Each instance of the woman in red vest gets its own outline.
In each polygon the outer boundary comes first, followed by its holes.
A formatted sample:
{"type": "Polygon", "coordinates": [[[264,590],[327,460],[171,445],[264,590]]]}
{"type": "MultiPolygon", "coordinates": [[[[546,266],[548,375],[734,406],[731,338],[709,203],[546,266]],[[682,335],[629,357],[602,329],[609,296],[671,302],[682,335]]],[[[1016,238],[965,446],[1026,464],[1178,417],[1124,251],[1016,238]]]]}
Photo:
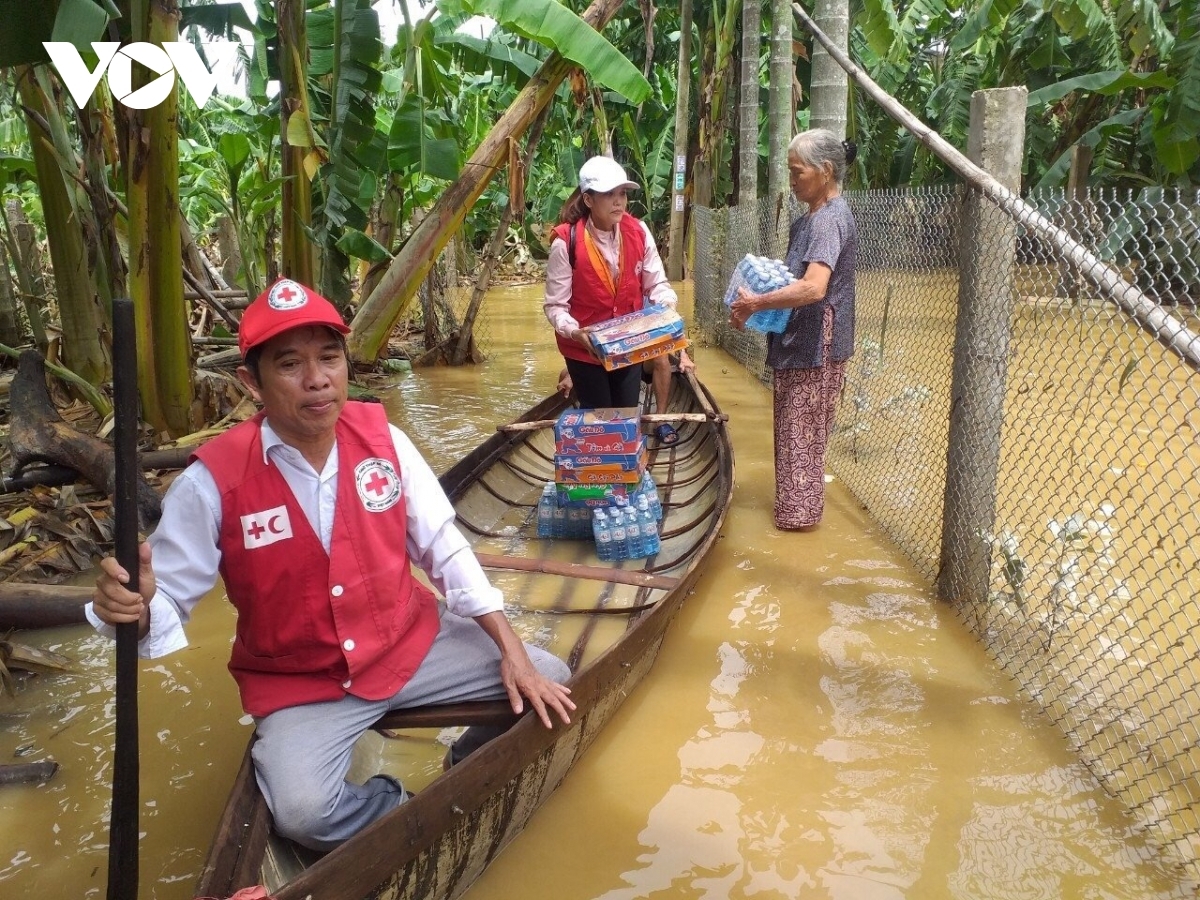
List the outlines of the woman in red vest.
{"type": "MultiPolygon", "coordinates": [[[[678,300],[666,277],[655,242],[645,224],[626,212],[628,191],[637,188],[619,164],[605,155],[590,158],[579,171],[579,186],[564,205],[563,222],[554,229],[548,262],[544,309],[552,325],[581,407],[588,408],[637,406],[643,370],[638,364],[608,372],[597,360],[583,328],[642,308],[644,302],[674,307],[678,300]]],[[[665,411],[670,373],[665,356],[655,363],[664,365],[665,378],[653,379],[659,411],[665,411]]],[[[676,436],[670,425],[660,426],[659,439],[672,444],[676,436]]],[[[684,352],[679,367],[685,372],[694,367],[684,352]]]]}

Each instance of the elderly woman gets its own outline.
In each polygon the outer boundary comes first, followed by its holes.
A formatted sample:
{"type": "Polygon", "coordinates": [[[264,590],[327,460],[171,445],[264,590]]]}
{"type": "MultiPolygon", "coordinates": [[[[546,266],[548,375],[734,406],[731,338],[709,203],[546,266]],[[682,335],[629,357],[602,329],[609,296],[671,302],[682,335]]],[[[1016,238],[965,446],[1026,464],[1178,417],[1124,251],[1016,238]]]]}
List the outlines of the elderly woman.
{"type": "Polygon", "coordinates": [[[774,519],[777,529],[806,531],[820,522],[824,506],[824,459],[846,363],[853,351],[857,231],[852,213],[840,190],[848,166],[856,156],[856,146],[821,128],[798,134],[789,145],[788,162],[791,188],[798,201],[807,205],[807,211],[791,224],[786,264],[798,280],[776,290],[759,295],[742,288],[731,308],[731,324],[740,330],[753,312],[770,309],[792,309],[785,331],[770,335],[767,362],[774,372],[774,447],[776,478],[774,519]]]}

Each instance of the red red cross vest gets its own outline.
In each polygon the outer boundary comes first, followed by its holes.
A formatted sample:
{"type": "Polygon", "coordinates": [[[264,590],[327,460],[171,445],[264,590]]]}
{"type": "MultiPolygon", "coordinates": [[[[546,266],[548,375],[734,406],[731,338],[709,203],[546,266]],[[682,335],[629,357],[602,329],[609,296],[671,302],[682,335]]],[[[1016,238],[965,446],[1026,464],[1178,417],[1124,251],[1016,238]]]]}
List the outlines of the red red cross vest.
{"type": "MultiPolygon", "coordinates": [[[[575,255],[570,306],[571,314],[583,328],[642,308],[643,298],[641,275],[646,249],[645,233],[639,220],[625,213],[619,223],[622,246],[622,266],[616,281],[616,297],[610,292],[605,281],[593,266],[585,241],[585,220],[581,219],[573,225],[564,223],[553,228],[554,238],[569,242],[571,227],[575,228],[575,255]]],[[[579,343],[556,334],[559,351],[568,358],[595,363],[595,359],[579,343]]]]}
{"type": "Polygon", "coordinates": [[[391,696],[409,680],[427,653],[440,627],[434,595],[412,576],[406,545],[406,506],[399,480],[399,465],[382,405],[351,401],[345,404],[336,426],[338,462],[336,513],[328,556],[276,465],[264,463],[261,436],[262,412],[203,446],[194,453],[211,471],[221,495],[220,571],[230,600],[239,612],[229,668],[237,683],[245,711],[259,717],[288,706],[342,698],[347,693],[372,701],[391,696]]]}

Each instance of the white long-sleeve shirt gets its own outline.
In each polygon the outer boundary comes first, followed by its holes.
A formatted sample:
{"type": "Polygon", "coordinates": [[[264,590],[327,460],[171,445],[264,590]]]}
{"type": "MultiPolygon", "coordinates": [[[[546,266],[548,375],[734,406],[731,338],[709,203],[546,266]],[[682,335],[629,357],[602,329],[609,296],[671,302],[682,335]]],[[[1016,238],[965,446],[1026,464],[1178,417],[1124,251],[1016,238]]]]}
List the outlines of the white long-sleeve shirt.
{"type": "MultiPolygon", "coordinates": [[[[217,542],[221,526],[221,502],[216,483],[207,467],[197,460],[178,476],[164,496],[161,521],[149,539],[157,589],[150,605],[150,630],[138,645],[141,658],[156,658],[188,646],[184,628],[196,604],[212,589],[217,580],[221,555],[217,542]]],[[[394,426],[389,426],[400,468],[400,477],[407,515],[406,545],[411,561],[425,572],[436,591],[444,596],[449,609],[461,616],[473,617],[503,609],[503,594],[491,585],[455,521],[455,513],[433,472],[407,436],[394,426]]],[[[277,466],[327,553],[330,547],[337,499],[338,456],[336,442],[320,474],[296,450],[283,442],[264,419],[262,426],[263,461],[277,466]]],[[[88,620],[100,632],[112,637],[115,629],[101,622],[89,602],[84,609],[88,620]]]]}
{"type": "MultiPolygon", "coordinates": [[[[573,275],[568,256],[568,249],[566,241],[556,239],[552,242],[547,263],[544,308],[547,318],[558,334],[567,339],[580,325],[570,312],[573,275]]],[[[654,240],[646,224],[638,220],[644,233],[646,247],[641,275],[642,293],[651,303],[675,308],[678,299],[666,276],[663,264],[654,240]]],[[[618,275],[620,226],[608,232],[600,232],[593,228],[589,218],[586,226],[614,277],[618,275]]],[[[586,253],[586,248],[577,246],[575,254],[586,253]]]]}

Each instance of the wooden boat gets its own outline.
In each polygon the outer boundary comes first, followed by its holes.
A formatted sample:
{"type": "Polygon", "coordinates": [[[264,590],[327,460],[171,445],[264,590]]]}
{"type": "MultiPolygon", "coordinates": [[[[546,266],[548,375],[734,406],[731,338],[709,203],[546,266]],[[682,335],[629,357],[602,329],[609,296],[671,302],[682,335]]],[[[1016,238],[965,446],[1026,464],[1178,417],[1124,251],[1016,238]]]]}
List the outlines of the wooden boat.
{"type": "MultiPolygon", "coordinates": [[[[672,421],[680,434],[677,443],[663,447],[649,437],[650,466],[663,506],[660,553],[649,559],[599,563],[592,542],[536,539],[536,504],[544,483],[553,479],[553,422],[567,403],[559,396],[547,398],[514,423],[503,427],[440,478],[461,523],[494,583],[505,592],[513,625],[524,638],[546,646],[570,664],[572,697],[578,706],[570,725],[546,729],[531,713],[515,719],[506,701],[404,710],[385,716],[375,730],[398,740],[417,770],[434,775],[415,797],[322,857],[274,835],[247,753],[197,886],[196,897],[227,898],[243,887],[262,885],[276,900],[354,900],[358,898],[450,899],[462,895],[551,794],[653,664],[668,627],[695,583],[703,560],[717,540],[731,498],[734,462],[724,419],[706,389],[693,376],[675,376],[668,413],[644,418],[672,421]],[[516,721],[512,728],[444,774],[439,763],[446,746],[421,735],[431,729],[516,721]]],[[[411,786],[411,774],[387,769],[411,786]]],[[[387,744],[369,732],[366,738],[387,744]]]]}

